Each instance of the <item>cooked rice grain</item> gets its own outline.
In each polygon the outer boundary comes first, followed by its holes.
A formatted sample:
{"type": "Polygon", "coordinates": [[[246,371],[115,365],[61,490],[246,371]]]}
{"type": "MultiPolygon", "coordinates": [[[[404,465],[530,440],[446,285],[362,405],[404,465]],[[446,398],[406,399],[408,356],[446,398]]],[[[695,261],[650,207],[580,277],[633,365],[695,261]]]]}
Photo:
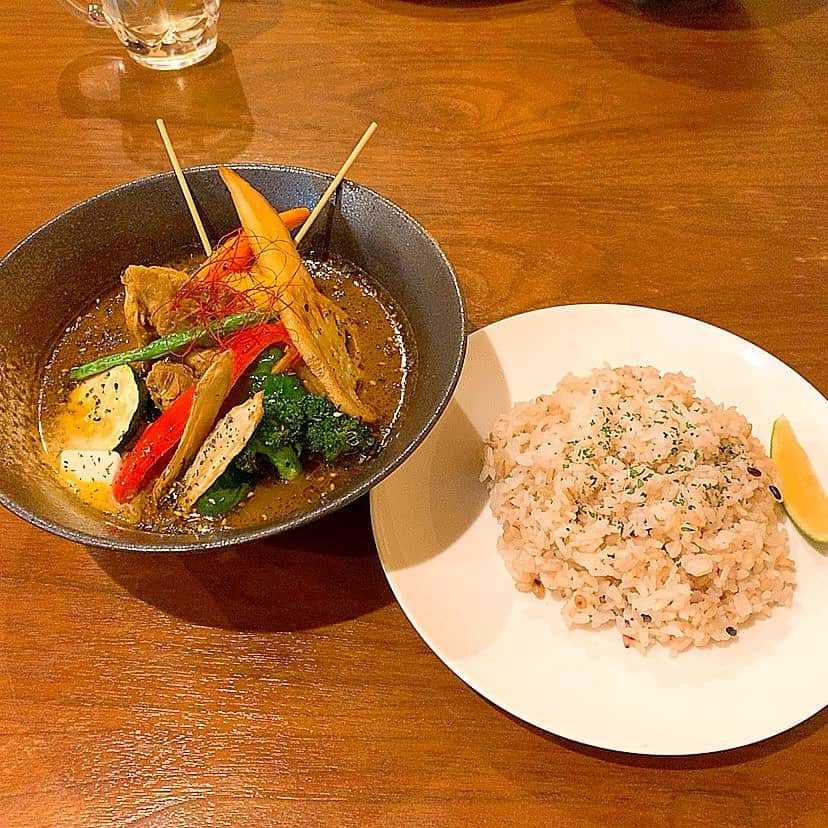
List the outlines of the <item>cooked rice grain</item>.
{"type": "Polygon", "coordinates": [[[735,410],[695,396],[693,379],[678,373],[661,374],[652,367],[599,368],[586,377],[567,375],[552,394],[519,404],[497,420],[487,443],[481,480],[489,481],[492,511],[503,529],[498,548],[519,590],[563,600],[562,614],[568,626],[598,628],[615,623],[625,645],[644,650],[657,642],[677,651],[732,639],[734,633],[756,618],[766,617],[774,604],[790,605],[795,582],[794,566],[769,487],[776,479],[774,467],[745,418],[735,410]]]}

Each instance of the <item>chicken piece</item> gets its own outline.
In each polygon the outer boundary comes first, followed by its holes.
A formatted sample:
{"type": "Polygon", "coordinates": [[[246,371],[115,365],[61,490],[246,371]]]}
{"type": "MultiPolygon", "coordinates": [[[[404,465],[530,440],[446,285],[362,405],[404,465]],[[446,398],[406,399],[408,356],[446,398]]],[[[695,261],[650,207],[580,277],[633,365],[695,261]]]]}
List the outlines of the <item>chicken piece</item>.
{"type": "Polygon", "coordinates": [[[179,506],[186,511],[190,510],[200,496],[206,492],[247,444],[263,416],[263,393],[261,391],[245,402],[232,408],[218,423],[202,445],[192,464],[182,479],[182,489],[179,499],[179,506]]]}
{"type": "Polygon", "coordinates": [[[184,363],[189,367],[196,377],[202,376],[210,365],[219,351],[214,348],[192,348],[183,357],[184,363]]]}
{"type": "Polygon", "coordinates": [[[174,362],[162,361],[153,363],[146,377],[145,384],[155,405],[164,412],[173,403],[175,399],[195,382],[194,374],[187,366],[174,362]]]}
{"type": "Polygon", "coordinates": [[[127,327],[134,338],[141,344],[147,343],[157,335],[163,335],[179,328],[185,320],[184,314],[173,306],[172,300],[178,290],[190,278],[186,273],[166,267],[129,265],[121,276],[121,280],[125,287],[124,310],[127,327]]]}
{"type": "Polygon", "coordinates": [[[221,176],[230,193],[244,229],[249,238],[256,257],[254,270],[261,285],[269,283],[276,288],[276,309],[295,346],[310,371],[324,389],[325,395],[340,409],[349,415],[369,422],[376,419],[376,413],[358,397],[357,388],[361,373],[348,348],[349,323],[345,314],[329,299],[321,294],[304,265],[289,232],[277,213],[264,196],[229,168],[220,168],[221,176]]]}
{"type": "Polygon", "coordinates": [[[152,496],[157,503],[179,475],[184,466],[189,463],[199,450],[212,427],[231,386],[234,360],[232,351],[227,350],[218,354],[196,385],[192,404],[184,430],[175,452],[153,487],[152,496]]]}

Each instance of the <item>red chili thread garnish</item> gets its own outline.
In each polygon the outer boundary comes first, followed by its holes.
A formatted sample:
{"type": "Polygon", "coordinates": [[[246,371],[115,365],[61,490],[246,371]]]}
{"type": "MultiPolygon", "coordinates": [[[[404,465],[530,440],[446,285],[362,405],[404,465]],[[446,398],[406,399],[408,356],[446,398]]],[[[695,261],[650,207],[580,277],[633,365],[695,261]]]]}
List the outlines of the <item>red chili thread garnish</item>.
{"type": "Polygon", "coordinates": [[[250,238],[239,228],[222,238],[211,255],[193,272],[188,280],[181,286],[168,304],[169,311],[176,315],[182,327],[203,326],[218,346],[223,346],[227,336],[216,330],[216,323],[230,315],[241,313],[251,313],[251,325],[276,316],[279,305],[279,290],[275,285],[282,272],[270,274],[263,282],[260,266],[256,267],[256,262],[250,238]]]}

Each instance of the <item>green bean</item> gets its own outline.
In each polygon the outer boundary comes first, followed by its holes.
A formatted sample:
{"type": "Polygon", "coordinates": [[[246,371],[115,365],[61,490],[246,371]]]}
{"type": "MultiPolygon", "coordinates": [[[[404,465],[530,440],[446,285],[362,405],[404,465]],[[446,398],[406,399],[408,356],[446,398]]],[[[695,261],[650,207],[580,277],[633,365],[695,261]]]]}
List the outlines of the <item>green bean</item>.
{"type": "Polygon", "coordinates": [[[126,351],[108,355],[71,369],[68,378],[75,380],[86,378],[124,364],[155,359],[178,350],[211,334],[225,334],[233,332],[249,323],[262,322],[274,315],[245,312],[230,315],[209,327],[199,326],[185,331],[170,333],[145,345],[126,351]]]}
{"type": "Polygon", "coordinates": [[[302,469],[298,454],[294,448],[289,446],[283,446],[275,449],[264,449],[265,454],[283,479],[289,481],[294,479],[300,474],[302,469]]]}

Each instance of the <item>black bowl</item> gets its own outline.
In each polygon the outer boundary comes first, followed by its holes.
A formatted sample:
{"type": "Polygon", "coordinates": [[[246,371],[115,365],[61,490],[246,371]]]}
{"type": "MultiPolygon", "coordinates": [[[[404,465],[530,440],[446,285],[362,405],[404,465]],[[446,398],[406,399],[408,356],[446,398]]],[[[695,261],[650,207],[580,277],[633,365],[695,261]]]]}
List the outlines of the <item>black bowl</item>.
{"type": "MultiPolygon", "coordinates": [[[[133,551],[170,551],[203,550],[257,539],[311,522],[342,507],[361,496],[398,466],[427,434],[447,404],[459,376],[465,352],[465,319],[462,298],[453,270],[436,243],[414,219],[375,192],[345,180],[336,199],[318,219],[304,244],[308,249],[338,255],[366,270],[391,296],[409,323],[416,355],[415,375],[397,424],[384,449],[326,501],[297,511],[286,519],[212,534],[160,534],[112,524],[78,501],[53,475],[46,464],[37,434],[37,402],[44,364],[61,333],[94,299],[115,286],[124,267],[131,263],[164,263],[199,245],[173,174],[168,173],[134,181],[101,194],[65,211],[29,236],[0,261],[0,374],[4,398],[0,413],[0,503],[30,523],[73,541],[133,551]]],[[[332,177],[302,168],[244,163],[234,167],[279,208],[298,205],[313,206],[332,177]]],[[[214,165],[187,170],[187,178],[210,237],[216,239],[239,224],[230,199],[214,165]]]]}

